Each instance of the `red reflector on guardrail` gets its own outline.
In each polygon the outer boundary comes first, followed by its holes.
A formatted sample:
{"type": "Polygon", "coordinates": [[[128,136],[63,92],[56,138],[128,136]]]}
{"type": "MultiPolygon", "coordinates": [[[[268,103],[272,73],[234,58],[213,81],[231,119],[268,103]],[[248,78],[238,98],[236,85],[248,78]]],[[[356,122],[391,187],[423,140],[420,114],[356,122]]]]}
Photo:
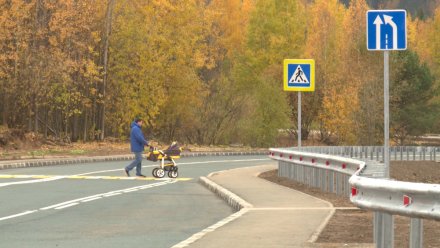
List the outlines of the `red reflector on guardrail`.
{"type": "Polygon", "coordinates": [[[278,155],[281,157],[283,157],[283,154],[278,155]]]}
{"type": "Polygon", "coordinates": [[[301,157],[298,159],[301,161],[304,159],[301,157]]]}
{"type": "Polygon", "coordinates": [[[357,189],[358,188],[352,187],[351,190],[351,194],[352,196],[356,196],[358,192],[357,189]]]}
{"type": "Polygon", "coordinates": [[[403,203],[405,207],[410,205],[412,202],[412,198],[406,195],[403,195],[403,203]]]}
{"type": "Polygon", "coordinates": [[[326,164],[327,166],[331,164],[330,163],[329,161],[326,161],[326,164]]]}
{"type": "Polygon", "coordinates": [[[342,164],[342,169],[346,169],[346,164],[342,164]]]}
{"type": "Polygon", "coordinates": [[[315,163],[315,159],[312,159],[312,163],[315,163]]]}
{"type": "Polygon", "coordinates": [[[289,157],[289,158],[291,161],[293,157],[292,156],[291,154],[289,157]]]}

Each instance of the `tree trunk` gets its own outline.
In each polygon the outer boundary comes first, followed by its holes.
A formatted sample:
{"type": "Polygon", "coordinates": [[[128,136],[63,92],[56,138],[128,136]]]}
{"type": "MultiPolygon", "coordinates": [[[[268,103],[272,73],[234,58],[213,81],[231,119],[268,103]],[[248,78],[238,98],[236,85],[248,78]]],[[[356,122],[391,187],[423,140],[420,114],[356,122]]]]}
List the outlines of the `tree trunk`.
{"type": "Polygon", "coordinates": [[[86,110],[83,106],[84,111],[83,132],[83,139],[81,139],[85,142],[86,142],[88,137],[87,136],[88,115],[87,112],[88,114],[87,108],[86,110]]]}
{"type": "Polygon", "coordinates": [[[38,105],[37,101],[35,101],[34,106],[34,132],[37,133],[38,133],[39,128],[38,121],[38,105]]]}
{"type": "Polygon", "coordinates": [[[2,107],[2,125],[6,127],[7,129],[8,125],[8,114],[9,104],[8,97],[6,92],[3,92],[2,97],[3,106],[2,107]]]}
{"type": "Polygon", "coordinates": [[[74,114],[72,118],[72,131],[71,140],[72,142],[76,142],[78,141],[79,127],[79,118],[78,114],[74,114]]]}
{"type": "Polygon", "coordinates": [[[102,97],[103,97],[101,105],[101,109],[99,119],[101,133],[100,134],[100,140],[103,140],[105,136],[104,132],[105,128],[105,106],[106,90],[108,79],[108,62],[109,40],[111,31],[112,15],[112,14],[115,2],[115,0],[108,0],[106,15],[105,24],[104,50],[103,55],[103,61],[104,75],[102,87],[102,97]]]}
{"type": "Polygon", "coordinates": [[[47,106],[44,110],[44,124],[45,122],[44,129],[44,139],[47,139],[48,135],[48,124],[47,126],[48,120],[48,113],[47,106]]]}

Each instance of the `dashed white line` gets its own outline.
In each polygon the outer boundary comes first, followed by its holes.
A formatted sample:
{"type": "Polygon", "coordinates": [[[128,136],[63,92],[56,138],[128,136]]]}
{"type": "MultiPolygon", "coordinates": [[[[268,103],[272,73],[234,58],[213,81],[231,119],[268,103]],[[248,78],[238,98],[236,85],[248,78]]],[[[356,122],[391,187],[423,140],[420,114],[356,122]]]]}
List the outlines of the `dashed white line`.
{"type": "Polygon", "coordinates": [[[85,199],[87,200],[83,200],[80,202],[85,202],[83,203],[88,202],[95,200],[102,199],[102,197],[93,197],[95,198],[85,199]]]}
{"type": "Polygon", "coordinates": [[[122,192],[116,192],[114,193],[108,194],[104,194],[103,197],[109,197],[122,194],[122,192]]]}
{"type": "Polygon", "coordinates": [[[54,208],[58,210],[66,208],[77,205],[80,203],[76,202],[74,203],[73,203],[65,205],[58,207],[54,208]]]}

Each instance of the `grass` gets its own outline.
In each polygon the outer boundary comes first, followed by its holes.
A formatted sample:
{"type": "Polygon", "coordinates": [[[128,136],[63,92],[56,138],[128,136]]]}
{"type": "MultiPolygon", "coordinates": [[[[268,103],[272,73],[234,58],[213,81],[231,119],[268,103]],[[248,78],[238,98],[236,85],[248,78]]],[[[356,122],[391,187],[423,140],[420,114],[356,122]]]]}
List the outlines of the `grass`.
{"type": "Polygon", "coordinates": [[[70,150],[69,153],[73,155],[81,155],[86,153],[86,151],[81,149],[78,149],[74,150],[70,150]]]}

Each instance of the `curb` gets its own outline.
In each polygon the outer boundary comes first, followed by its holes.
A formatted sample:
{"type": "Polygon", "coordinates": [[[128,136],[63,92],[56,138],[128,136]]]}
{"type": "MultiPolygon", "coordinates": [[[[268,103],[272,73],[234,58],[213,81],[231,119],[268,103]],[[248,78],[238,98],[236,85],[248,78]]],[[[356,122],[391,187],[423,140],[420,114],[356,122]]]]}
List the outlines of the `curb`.
{"type": "Polygon", "coordinates": [[[228,203],[231,207],[237,211],[239,211],[244,208],[253,208],[253,205],[247,202],[235,194],[228,190],[217,184],[211,180],[205,177],[199,177],[199,182],[228,203]]]}
{"type": "MultiPolygon", "coordinates": [[[[96,162],[117,161],[125,161],[134,159],[134,155],[115,155],[113,156],[104,156],[90,157],[68,158],[44,159],[25,160],[11,161],[0,161],[0,170],[7,169],[23,168],[34,167],[51,166],[58,165],[70,165],[75,164],[96,162]]],[[[255,152],[204,152],[182,153],[180,157],[189,157],[212,156],[223,156],[246,155],[267,155],[268,153],[264,151],[257,151],[255,152]]],[[[143,156],[145,159],[146,157],[144,154],[143,156]]]]}

